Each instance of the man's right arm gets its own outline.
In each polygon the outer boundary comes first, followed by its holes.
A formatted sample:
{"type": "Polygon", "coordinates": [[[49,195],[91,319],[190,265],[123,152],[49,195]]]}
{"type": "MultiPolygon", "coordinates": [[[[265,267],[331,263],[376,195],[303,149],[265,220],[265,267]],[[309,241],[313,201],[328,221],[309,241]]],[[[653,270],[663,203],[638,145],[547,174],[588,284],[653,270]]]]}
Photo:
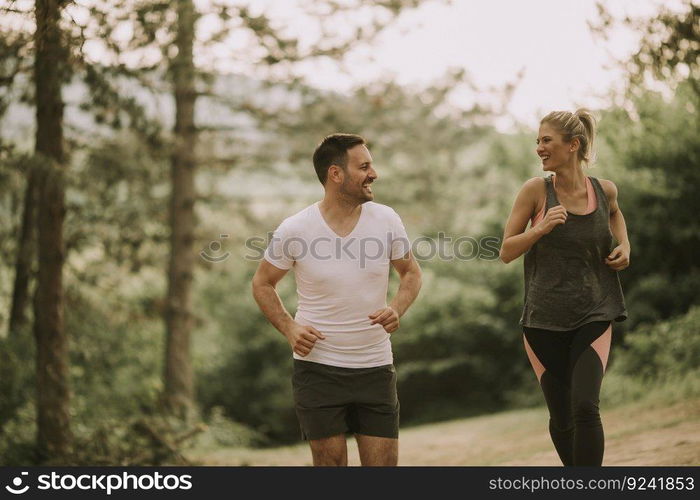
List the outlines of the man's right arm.
{"type": "Polygon", "coordinates": [[[302,356],[308,355],[318,338],[324,339],[325,337],[313,327],[298,325],[285,308],[274,286],[286,275],[287,270],[280,269],[263,259],[260,263],[252,281],[252,287],[253,295],[262,312],[275,328],[281,332],[287,339],[293,351],[302,356]]]}

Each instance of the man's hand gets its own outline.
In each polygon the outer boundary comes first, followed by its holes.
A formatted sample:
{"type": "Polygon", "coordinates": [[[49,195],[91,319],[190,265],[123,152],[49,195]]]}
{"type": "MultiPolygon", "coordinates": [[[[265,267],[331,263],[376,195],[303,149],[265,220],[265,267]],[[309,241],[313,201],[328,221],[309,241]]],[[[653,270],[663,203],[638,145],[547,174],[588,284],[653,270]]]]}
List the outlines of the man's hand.
{"type": "Polygon", "coordinates": [[[400,321],[399,319],[399,315],[391,306],[376,311],[369,316],[372,325],[377,324],[381,324],[387,333],[392,333],[398,329],[400,321]]]}
{"type": "Polygon", "coordinates": [[[293,352],[303,357],[307,356],[313,348],[317,339],[325,339],[325,336],[320,332],[311,326],[297,324],[299,323],[294,322],[290,329],[284,333],[289,343],[292,348],[293,352]]]}
{"type": "Polygon", "coordinates": [[[628,267],[630,263],[630,249],[629,245],[622,244],[615,247],[608,257],[606,257],[606,264],[615,271],[619,271],[624,269],[628,267]]]}

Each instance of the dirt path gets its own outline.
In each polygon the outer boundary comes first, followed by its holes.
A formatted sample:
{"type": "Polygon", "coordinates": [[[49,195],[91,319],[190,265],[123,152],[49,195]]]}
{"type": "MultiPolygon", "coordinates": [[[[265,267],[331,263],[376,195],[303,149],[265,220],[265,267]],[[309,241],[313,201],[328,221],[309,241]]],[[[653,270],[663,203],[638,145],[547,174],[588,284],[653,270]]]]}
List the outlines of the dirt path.
{"type": "MultiPolygon", "coordinates": [[[[400,460],[401,465],[461,466],[470,465],[560,465],[547,432],[547,414],[545,408],[513,411],[492,415],[410,428],[401,431],[400,460]]],[[[606,434],[606,448],[604,465],[700,465],[700,398],[665,407],[660,405],[636,404],[605,411],[602,416],[606,434]]],[[[209,452],[189,453],[188,457],[196,463],[204,465],[310,465],[310,455],[307,445],[301,445],[263,450],[241,449],[221,449],[209,452]]],[[[349,461],[351,465],[359,465],[355,440],[349,440],[349,461]]]]}

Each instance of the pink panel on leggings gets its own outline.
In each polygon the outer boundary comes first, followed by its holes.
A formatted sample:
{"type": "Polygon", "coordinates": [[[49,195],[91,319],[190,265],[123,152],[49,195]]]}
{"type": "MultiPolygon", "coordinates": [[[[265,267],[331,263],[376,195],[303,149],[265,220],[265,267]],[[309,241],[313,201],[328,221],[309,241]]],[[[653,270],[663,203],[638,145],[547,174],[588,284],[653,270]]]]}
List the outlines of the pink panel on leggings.
{"type": "Polygon", "coordinates": [[[546,370],[542,363],[539,360],[530,346],[524,334],[523,338],[527,355],[535,373],[539,383],[542,375],[546,370]]]}
{"type": "Polygon", "coordinates": [[[603,366],[603,371],[605,372],[609,355],[611,342],[612,332],[612,323],[606,331],[591,344],[591,347],[595,350],[599,357],[603,366]]]}

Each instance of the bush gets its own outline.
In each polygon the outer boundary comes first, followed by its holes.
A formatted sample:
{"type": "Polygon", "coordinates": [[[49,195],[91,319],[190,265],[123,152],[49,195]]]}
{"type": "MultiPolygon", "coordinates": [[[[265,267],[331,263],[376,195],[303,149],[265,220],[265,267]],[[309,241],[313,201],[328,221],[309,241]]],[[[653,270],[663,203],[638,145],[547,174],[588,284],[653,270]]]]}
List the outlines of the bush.
{"type": "Polygon", "coordinates": [[[33,401],[28,401],[23,405],[14,409],[11,417],[7,420],[3,420],[0,432],[0,466],[24,466],[37,463],[36,444],[36,410],[33,401]]]}
{"type": "Polygon", "coordinates": [[[627,335],[625,344],[615,358],[614,367],[617,373],[638,378],[646,382],[659,382],[682,376],[698,368],[698,361],[700,357],[700,306],[694,306],[685,315],[651,325],[643,325],[627,335]]]}
{"type": "MultiPolygon", "coordinates": [[[[291,442],[299,439],[299,429],[294,410],[291,386],[292,356],[288,343],[268,322],[255,303],[250,290],[253,269],[237,269],[230,272],[229,279],[221,280],[211,274],[200,281],[199,302],[196,307],[203,323],[196,340],[197,397],[204,414],[213,419],[218,413],[225,418],[242,424],[258,433],[256,440],[270,442],[291,442]]],[[[280,294],[287,300],[293,290],[293,280],[285,280],[279,287],[280,294]]]]}
{"type": "Polygon", "coordinates": [[[453,269],[437,267],[424,269],[424,283],[420,299],[402,322],[402,326],[393,339],[403,423],[414,423],[466,416],[503,409],[523,400],[518,394],[532,386],[531,373],[523,347],[521,330],[518,322],[521,310],[519,281],[514,268],[505,268],[494,263],[467,263],[459,276],[453,269]]]}
{"type": "Polygon", "coordinates": [[[35,383],[35,345],[30,328],[25,328],[5,338],[0,338],[0,436],[2,436],[6,423],[13,419],[19,410],[27,405],[33,399],[35,383]]]}

